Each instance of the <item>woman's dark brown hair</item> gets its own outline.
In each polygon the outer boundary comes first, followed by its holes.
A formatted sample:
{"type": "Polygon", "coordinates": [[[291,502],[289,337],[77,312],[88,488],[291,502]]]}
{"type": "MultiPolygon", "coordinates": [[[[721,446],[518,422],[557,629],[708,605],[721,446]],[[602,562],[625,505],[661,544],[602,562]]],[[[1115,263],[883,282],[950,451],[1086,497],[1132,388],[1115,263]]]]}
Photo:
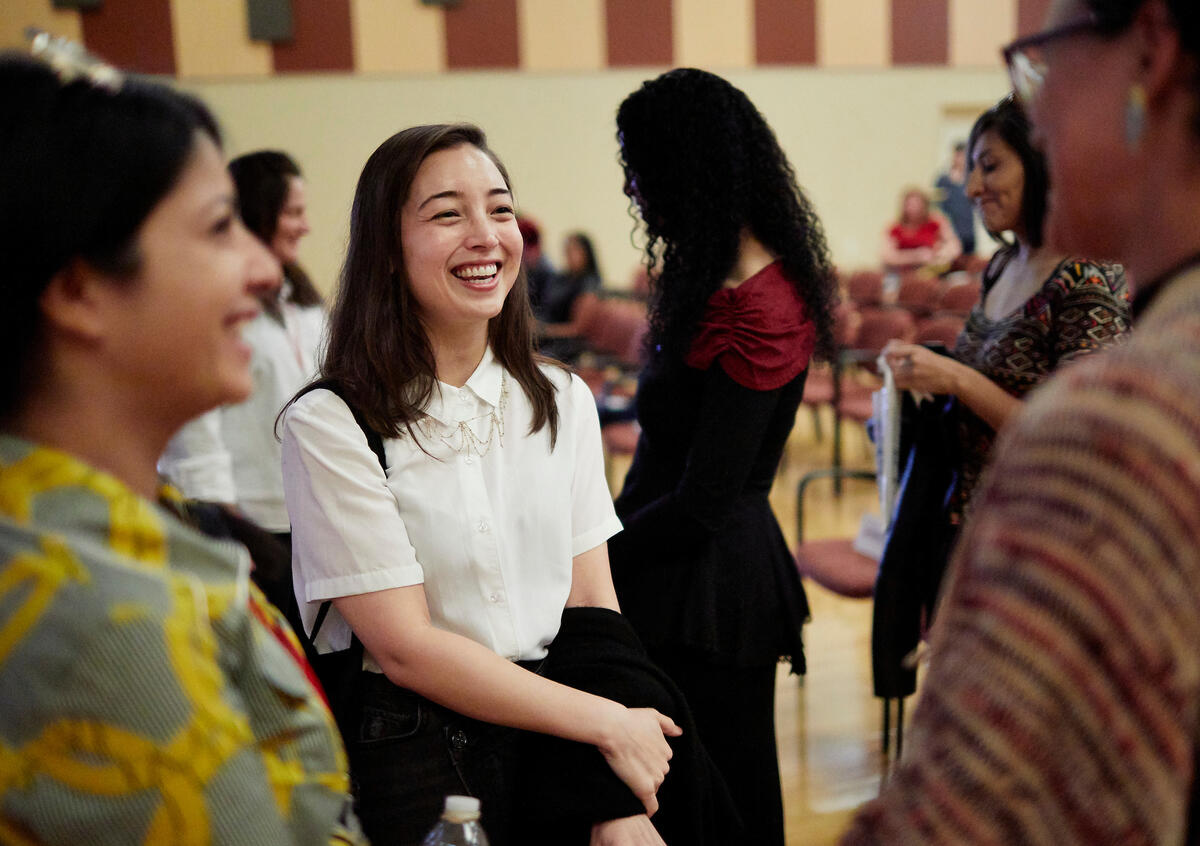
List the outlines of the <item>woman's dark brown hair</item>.
{"type": "Polygon", "coordinates": [[[115,91],[82,78],[64,82],[48,64],[13,53],[0,53],[0,251],[5,257],[5,308],[0,311],[0,422],[18,413],[46,364],[43,353],[44,329],[40,299],[53,276],[76,259],[121,281],[134,281],[141,264],[138,236],[143,222],[173,188],[194,154],[200,134],[220,145],[220,134],[213,116],[200,101],[147,79],[129,77],[115,91]]]}
{"type": "MultiPolygon", "coordinates": [[[[1010,94],[980,116],[972,127],[968,141],[968,170],[973,169],[975,148],[984,133],[993,132],[1011,148],[1020,160],[1023,171],[1023,189],[1021,203],[1021,221],[1029,244],[1034,248],[1042,247],[1049,189],[1049,171],[1044,155],[1033,143],[1031,125],[1026,113],[1017,100],[1010,94]]],[[[993,232],[991,236],[1000,243],[1008,245],[1002,234],[993,232]]]]}
{"type": "MultiPolygon", "coordinates": [[[[302,173],[297,163],[289,155],[280,151],[264,150],[242,155],[230,161],[229,170],[237,188],[240,213],[245,225],[265,245],[269,247],[276,234],[279,218],[286,204],[292,179],[302,178],[302,173]]],[[[303,307],[323,305],[325,301],[304,269],[297,264],[288,264],[283,268],[290,286],[289,301],[303,307]]],[[[274,296],[263,302],[277,319],[282,319],[277,306],[270,308],[275,301],[274,296]]]]}
{"type": "MultiPolygon", "coordinates": [[[[490,157],[511,190],[508,174],[496,155],[487,147],[485,134],[477,127],[467,124],[413,126],[390,137],[370,156],[359,179],[351,213],[348,250],[330,320],[330,336],[321,369],[321,378],[337,380],[345,397],[370,427],[386,437],[398,437],[404,429],[419,443],[413,424],[424,412],[436,387],[436,365],[404,264],[400,236],[400,215],[420,166],[433,153],[468,144],[490,157]]],[[[559,425],[554,386],[538,365],[548,361],[534,353],[533,321],[523,269],[505,301],[500,314],[489,321],[488,342],[499,363],[517,380],[534,409],[530,435],[549,423],[553,448],[559,425]]]]}

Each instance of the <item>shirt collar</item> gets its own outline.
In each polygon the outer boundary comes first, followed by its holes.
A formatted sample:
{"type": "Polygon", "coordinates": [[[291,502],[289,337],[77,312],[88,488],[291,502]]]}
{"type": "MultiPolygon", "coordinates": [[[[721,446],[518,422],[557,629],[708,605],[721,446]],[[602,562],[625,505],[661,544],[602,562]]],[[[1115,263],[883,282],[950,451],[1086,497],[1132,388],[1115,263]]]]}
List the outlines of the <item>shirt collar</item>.
{"type": "Polygon", "coordinates": [[[477,416],[478,412],[473,403],[471,413],[464,414],[461,402],[454,401],[466,392],[481,401],[492,409],[498,408],[502,389],[503,368],[495,357],[489,346],[485,350],[483,357],[474,371],[462,388],[456,388],[439,381],[428,406],[425,411],[426,415],[444,424],[454,424],[466,418],[477,416]]]}
{"type": "Polygon", "coordinates": [[[1145,283],[1140,285],[1132,300],[1131,308],[1135,321],[1145,311],[1156,298],[1161,290],[1174,280],[1190,273],[1200,267],[1200,254],[1193,254],[1178,264],[1145,283]]]}
{"type": "Polygon", "coordinates": [[[1135,333],[1143,334],[1164,331],[1170,322],[1180,314],[1200,312],[1200,266],[1186,267],[1176,275],[1160,279],[1155,285],[1142,289],[1153,293],[1143,300],[1142,306],[1133,323],[1135,333]]]}

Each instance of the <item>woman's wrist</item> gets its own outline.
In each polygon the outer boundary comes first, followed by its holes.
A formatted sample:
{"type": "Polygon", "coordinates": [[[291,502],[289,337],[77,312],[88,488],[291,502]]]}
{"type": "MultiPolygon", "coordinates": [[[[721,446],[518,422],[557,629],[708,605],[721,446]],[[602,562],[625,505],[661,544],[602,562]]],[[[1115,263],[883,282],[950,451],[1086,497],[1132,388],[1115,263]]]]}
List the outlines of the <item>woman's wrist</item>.
{"type": "Polygon", "coordinates": [[[612,751],[618,744],[622,732],[621,721],[627,708],[617,702],[594,695],[588,694],[594,701],[588,722],[590,727],[587,742],[604,752],[612,751]]]}
{"type": "Polygon", "coordinates": [[[949,393],[961,398],[969,392],[971,379],[979,375],[975,370],[953,359],[948,359],[952,364],[950,371],[950,389],[949,393]]]}

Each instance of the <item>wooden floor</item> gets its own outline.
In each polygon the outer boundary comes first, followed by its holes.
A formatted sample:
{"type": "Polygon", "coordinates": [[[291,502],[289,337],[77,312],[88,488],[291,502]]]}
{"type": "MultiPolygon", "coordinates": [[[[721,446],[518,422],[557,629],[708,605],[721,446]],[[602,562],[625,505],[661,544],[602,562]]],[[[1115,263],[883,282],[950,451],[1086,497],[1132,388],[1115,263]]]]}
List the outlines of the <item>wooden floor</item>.
{"type": "MultiPolygon", "coordinates": [[[[870,601],[845,599],[812,584],[806,586],[812,608],[812,621],[805,629],[808,674],[801,680],[780,667],[776,706],[777,728],[788,846],[824,846],[835,843],[855,808],[878,793],[882,769],[880,732],[881,704],[871,694],[869,643],[871,611],[870,601]]],[[[824,438],[818,441],[809,409],[802,408],[770,499],[790,544],[795,542],[795,484],[806,471],[830,465],[829,417],[822,417],[824,438]]],[[[850,480],[840,498],[834,496],[829,481],[815,482],[806,496],[806,539],[854,535],[865,510],[879,512],[874,485],[850,480]]],[[[871,468],[871,449],[861,429],[850,425],[845,433],[846,465],[871,468]]],[[[610,474],[617,488],[629,462],[614,458],[610,474]]]]}

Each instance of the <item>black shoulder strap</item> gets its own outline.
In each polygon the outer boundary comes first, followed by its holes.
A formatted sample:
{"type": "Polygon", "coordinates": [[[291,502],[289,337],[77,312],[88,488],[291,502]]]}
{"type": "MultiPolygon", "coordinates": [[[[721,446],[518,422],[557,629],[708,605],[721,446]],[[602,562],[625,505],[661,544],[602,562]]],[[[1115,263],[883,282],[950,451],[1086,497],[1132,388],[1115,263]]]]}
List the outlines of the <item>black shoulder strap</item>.
{"type": "MultiPolygon", "coordinates": [[[[363,433],[369,447],[376,456],[386,477],[387,465],[382,436],[370,426],[360,412],[346,397],[343,385],[336,379],[326,378],[314,381],[301,390],[295,397],[296,399],[313,390],[324,389],[334,393],[346,404],[363,433]]],[[[331,601],[326,600],[321,605],[313,625],[312,631],[308,638],[309,643],[315,650],[315,641],[331,606],[331,601]]],[[[362,651],[362,644],[352,632],[351,650],[362,651]]]]}
{"type": "Polygon", "coordinates": [[[359,410],[348,400],[342,383],[332,377],[312,381],[293,397],[293,401],[314,390],[322,389],[330,391],[340,398],[347,406],[358,425],[365,435],[368,446],[376,456],[386,475],[387,465],[382,436],[369,425],[359,410]]]}

